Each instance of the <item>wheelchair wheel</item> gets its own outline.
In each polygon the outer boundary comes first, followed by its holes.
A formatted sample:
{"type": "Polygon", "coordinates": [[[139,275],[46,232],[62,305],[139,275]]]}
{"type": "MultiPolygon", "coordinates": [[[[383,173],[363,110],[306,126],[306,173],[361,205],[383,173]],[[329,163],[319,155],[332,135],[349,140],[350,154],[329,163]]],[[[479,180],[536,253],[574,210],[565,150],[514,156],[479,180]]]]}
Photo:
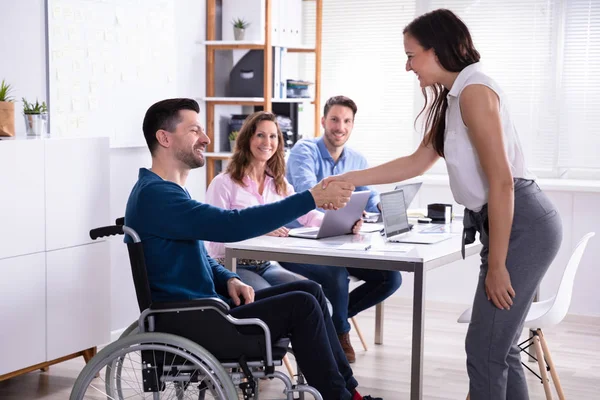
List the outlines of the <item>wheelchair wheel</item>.
{"type": "Polygon", "coordinates": [[[139,333],[138,321],[137,320],[133,322],[123,331],[124,332],[120,335],[119,339],[121,339],[130,335],[139,333]]]}
{"type": "MultiPolygon", "coordinates": [[[[123,361],[124,359],[123,357],[115,359],[112,363],[107,365],[105,369],[105,387],[106,393],[108,398],[119,398],[115,388],[121,384],[116,380],[116,376],[122,376],[123,361]]],[[[118,340],[122,339],[131,335],[138,334],[139,330],[138,322],[137,320],[132,323],[123,331],[118,340]]]]}
{"type": "Polygon", "coordinates": [[[70,400],[120,399],[192,399],[212,399],[229,400],[238,398],[237,391],[230,377],[218,361],[208,352],[196,343],[178,336],[162,333],[142,333],[125,336],[101,350],[84,368],[78,377],[71,392],[70,400]]]}

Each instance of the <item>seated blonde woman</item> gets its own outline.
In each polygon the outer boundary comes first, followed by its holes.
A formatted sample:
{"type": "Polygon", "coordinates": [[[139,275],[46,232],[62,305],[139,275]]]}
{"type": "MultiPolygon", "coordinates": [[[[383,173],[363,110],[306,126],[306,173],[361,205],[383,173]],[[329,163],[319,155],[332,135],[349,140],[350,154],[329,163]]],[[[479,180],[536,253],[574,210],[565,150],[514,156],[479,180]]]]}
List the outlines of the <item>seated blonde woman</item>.
{"type": "MultiPolygon", "coordinates": [[[[244,123],[237,138],[235,150],[226,171],[213,179],[207,190],[206,203],[225,209],[240,209],[275,202],[294,194],[294,190],[285,177],[284,141],[283,136],[276,122],[276,116],[269,112],[259,111],[249,116],[244,123]]],[[[237,272],[244,282],[258,290],[274,285],[290,282],[301,278],[291,272],[287,268],[322,285],[323,290],[333,306],[332,317],[341,343],[349,362],[354,362],[354,351],[348,351],[349,342],[347,332],[340,332],[338,327],[347,324],[349,309],[349,271],[345,268],[326,266],[288,263],[282,264],[266,260],[238,260],[237,272]]],[[[320,226],[324,213],[314,210],[296,220],[302,226],[320,226]]],[[[206,242],[208,252],[211,257],[223,264],[225,251],[223,243],[206,242]]],[[[373,305],[369,299],[373,291],[369,290],[366,296],[360,296],[356,313],[373,305]]],[[[284,237],[288,235],[289,228],[281,227],[268,235],[284,237]]],[[[363,220],[358,220],[353,229],[354,234],[359,232],[363,220]]]]}

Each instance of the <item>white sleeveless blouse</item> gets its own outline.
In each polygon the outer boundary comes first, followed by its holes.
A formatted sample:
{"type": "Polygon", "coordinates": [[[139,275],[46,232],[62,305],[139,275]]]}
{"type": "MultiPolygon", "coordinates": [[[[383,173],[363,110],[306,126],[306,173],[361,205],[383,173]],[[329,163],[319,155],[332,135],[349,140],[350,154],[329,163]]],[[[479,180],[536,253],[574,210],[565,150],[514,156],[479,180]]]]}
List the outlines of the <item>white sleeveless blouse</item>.
{"type": "Polygon", "coordinates": [[[448,107],[446,113],[446,126],[444,142],[444,151],[451,189],[456,202],[473,211],[479,211],[488,201],[489,184],[482,168],[476,151],[468,135],[468,130],[462,119],[459,100],[461,94],[465,87],[472,84],[479,84],[487,86],[498,95],[505,149],[513,178],[535,179],[534,175],[527,169],[521,145],[506,103],[506,97],[496,82],[482,72],[480,62],[468,66],[459,73],[447,97],[448,101],[448,107]]]}

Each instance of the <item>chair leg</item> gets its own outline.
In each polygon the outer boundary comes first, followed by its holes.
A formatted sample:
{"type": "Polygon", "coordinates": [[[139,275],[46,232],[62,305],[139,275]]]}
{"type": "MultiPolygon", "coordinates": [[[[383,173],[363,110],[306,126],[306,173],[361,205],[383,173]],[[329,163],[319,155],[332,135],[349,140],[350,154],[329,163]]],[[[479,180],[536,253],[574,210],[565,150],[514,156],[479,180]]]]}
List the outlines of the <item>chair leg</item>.
{"type": "Polygon", "coordinates": [[[351,321],[358,335],[364,349],[366,352],[368,349],[367,344],[360,329],[356,320],[354,316],[353,318],[352,316],[351,321]]]}
{"type": "Polygon", "coordinates": [[[283,357],[283,361],[287,369],[289,375],[292,380],[294,379],[295,373],[292,365],[288,358],[287,354],[283,357]]]}
{"type": "Polygon", "coordinates": [[[545,338],[541,329],[537,329],[537,335],[539,336],[541,345],[545,359],[549,367],[553,382],[557,392],[560,400],[565,400],[565,396],[561,385],[559,377],[554,364],[545,338]]]}
{"type": "Polygon", "coordinates": [[[534,345],[536,352],[538,364],[540,370],[540,374],[542,378],[542,381],[547,400],[552,400],[552,393],[547,373],[546,366],[542,349],[539,336],[535,335],[533,338],[534,345]]]}

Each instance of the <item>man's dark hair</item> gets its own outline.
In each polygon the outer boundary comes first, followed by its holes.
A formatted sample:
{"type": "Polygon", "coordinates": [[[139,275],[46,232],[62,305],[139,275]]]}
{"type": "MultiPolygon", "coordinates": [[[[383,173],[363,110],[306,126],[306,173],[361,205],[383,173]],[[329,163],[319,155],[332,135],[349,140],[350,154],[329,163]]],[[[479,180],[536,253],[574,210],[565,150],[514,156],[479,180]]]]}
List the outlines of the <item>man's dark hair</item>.
{"type": "Polygon", "coordinates": [[[355,117],[357,110],[357,106],[353,100],[345,96],[335,96],[328,99],[324,107],[324,111],[323,115],[326,117],[331,107],[335,105],[339,105],[347,107],[351,109],[353,113],[353,118],[355,117]]]}
{"type": "Polygon", "coordinates": [[[151,154],[153,154],[158,144],[156,136],[156,132],[162,129],[170,132],[174,132],[178,123],[182,120],[179,112],[182,110],[190,110],[199,113],[200,109],[198,104],[195,100],[187,98],[175,98],[160,101],[152,105],[147,111],[144,118],[142,128],[146,142],[151,154]]]}

